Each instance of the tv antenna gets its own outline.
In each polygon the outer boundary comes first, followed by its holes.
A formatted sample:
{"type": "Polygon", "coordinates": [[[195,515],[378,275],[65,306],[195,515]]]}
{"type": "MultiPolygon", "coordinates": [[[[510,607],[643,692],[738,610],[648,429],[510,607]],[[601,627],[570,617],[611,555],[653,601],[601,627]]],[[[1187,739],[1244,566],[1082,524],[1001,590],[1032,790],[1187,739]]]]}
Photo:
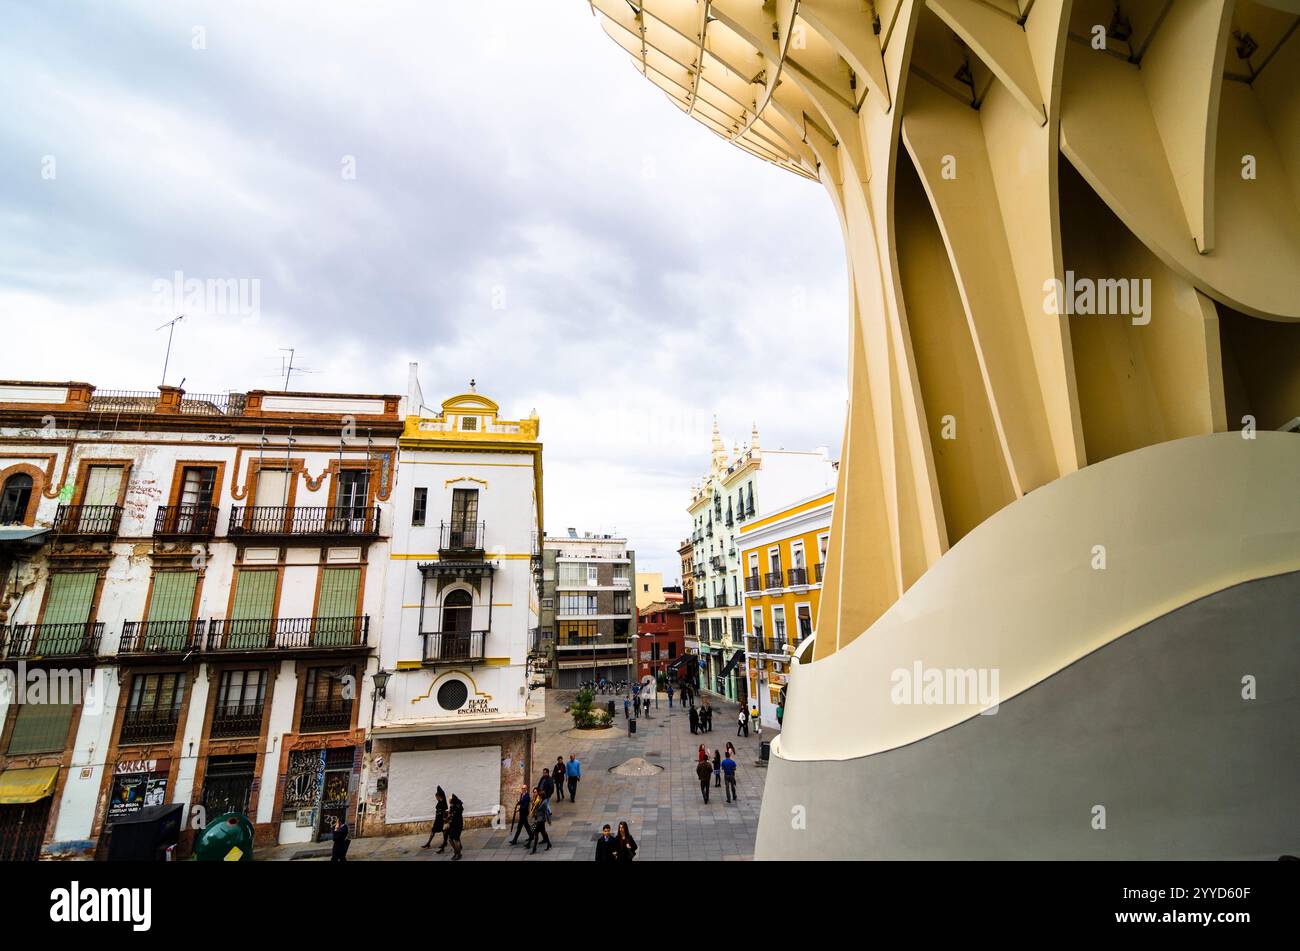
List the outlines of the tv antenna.
{"type": "Polygon", "coordinates": [[[287,357],[282,356],[281,361],[282,367],[280,375],[284,377],[284,391],[288,391],[293,374],[315,373],[316,371],[307,368],[297,367],[293,365],[296,351],[295,348],[280,348],[283,353],[288,353],[287,357]]]}
{"type": "Polygon", "coordinates": [[[169,332],[168,341],[165,356],[162,378],[159,386],[165,386],[166,375],[168,367],[170,354],[175,325],[185,317],[182,314],[158,327],[155,332],[159,331],[164,328],[168,328],[169,332]]]}

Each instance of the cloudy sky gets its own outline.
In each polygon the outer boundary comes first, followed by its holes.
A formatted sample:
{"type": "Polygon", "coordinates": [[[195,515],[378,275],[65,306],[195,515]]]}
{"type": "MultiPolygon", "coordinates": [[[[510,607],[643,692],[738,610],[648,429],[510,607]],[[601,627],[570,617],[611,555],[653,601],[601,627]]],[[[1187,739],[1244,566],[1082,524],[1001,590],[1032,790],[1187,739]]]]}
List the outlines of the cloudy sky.
{"type": "Polygon", "coordinates": [[[581,0],[499,0],[350,3],[136,3],[32,4],[0,0],[0,51],[6,82],[0,85],[0,321],[20,332],[0,354],[2,378],[86,380],[103,389],[150,389],[159,380],[167,333],[154,330],[180,306],[159,290],[179,271],[186,279],[246,281],[245,307],[184,308],[167,379],[197,393],[281,386],[281,348],[297,348],[294,389],[404,392],[408,362],[417,362],[428,402],[465,389],[470,377],[513,418],[538,409],[545,446],[546,526],[627,534],[643,567],[678,577],[676,545],[688,532],[687,489],[707,466],[711,420],[716,412],[727,444],[745,440],[755,420],[765,446],[839,448],[845,397],[846,288],[838,226],[823,190],[735,149],[681,113],[635,70],[581,0]]]}

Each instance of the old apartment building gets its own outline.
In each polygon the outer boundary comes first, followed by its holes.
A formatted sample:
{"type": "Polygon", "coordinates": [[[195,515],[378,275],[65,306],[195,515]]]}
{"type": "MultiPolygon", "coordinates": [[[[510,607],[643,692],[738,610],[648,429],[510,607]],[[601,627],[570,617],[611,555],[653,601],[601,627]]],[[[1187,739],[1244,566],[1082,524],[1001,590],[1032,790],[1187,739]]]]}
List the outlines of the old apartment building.
{"type": "Polygon", "coordinates": [[[0,685],[0,859],[91,855],[104,846],[115,820],[153,803],[187,803],[187,848],[195,825],[228,811],[243,811],[254,821],[258,843],[308,841],[329,833],[340,817],[357,806],[370,699],[367,663],[382,602],[401,419],[398,396],[254,391],[202,396],[164,385],[153,391],[102,391],[87,383],[5,382],[0,384],[0,655],[6,677],[0,685]],[[25,688],[58,681],[65,688],[52,695],[25,688]]]}
{"type": "Polygon", "coordinates": [[[564,689],[574,688],[586,682],[635,680],[636,611],[633,588],[635,573],[635,552],[627,547],[627,540],[606,534],[582,533],[570,527],[566,536],[546,536],[543,549],[543,616],[551,647],[551,685],[564,689]]]}

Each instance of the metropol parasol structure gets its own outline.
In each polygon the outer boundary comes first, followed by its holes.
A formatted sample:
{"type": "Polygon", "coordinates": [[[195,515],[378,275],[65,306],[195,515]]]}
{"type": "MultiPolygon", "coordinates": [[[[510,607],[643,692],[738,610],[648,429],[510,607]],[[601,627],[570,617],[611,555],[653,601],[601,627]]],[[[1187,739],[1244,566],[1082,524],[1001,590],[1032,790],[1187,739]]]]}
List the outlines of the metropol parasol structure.
{"type": "Polygon", "coordinates": [[[842,225],[849,277],[850,402],[817,632],[793,656],[784,730],[773,745],[757,845],[757,858],[1092,858],[1271,857],[1300,849],[1300,462],[1300,1],[1277,0],[589,0],[602,28],[683,111],[752,155],[825,186],[842,225]]]}

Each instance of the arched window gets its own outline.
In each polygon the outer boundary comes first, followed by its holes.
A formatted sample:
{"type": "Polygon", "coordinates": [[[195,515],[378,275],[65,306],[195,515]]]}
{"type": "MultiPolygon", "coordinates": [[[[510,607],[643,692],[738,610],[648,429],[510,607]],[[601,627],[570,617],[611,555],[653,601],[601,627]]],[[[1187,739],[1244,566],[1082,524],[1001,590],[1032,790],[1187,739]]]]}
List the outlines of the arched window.
{"type": "Polygon", "coordinates": [[[2,492],[0,492],[0,524],[20,524],[24,521],[30,500],[33,484],[32,476],[23,473],[15,473],[5,480],[2,492]]]}
{"type": "Polygon", "coordinates": [[[472,597],[468,591],[461,589],[450,592],[445,598],[443,608],[442,630],[446,633],[467,633],[471,631],[472,623],[472,597]]]}

